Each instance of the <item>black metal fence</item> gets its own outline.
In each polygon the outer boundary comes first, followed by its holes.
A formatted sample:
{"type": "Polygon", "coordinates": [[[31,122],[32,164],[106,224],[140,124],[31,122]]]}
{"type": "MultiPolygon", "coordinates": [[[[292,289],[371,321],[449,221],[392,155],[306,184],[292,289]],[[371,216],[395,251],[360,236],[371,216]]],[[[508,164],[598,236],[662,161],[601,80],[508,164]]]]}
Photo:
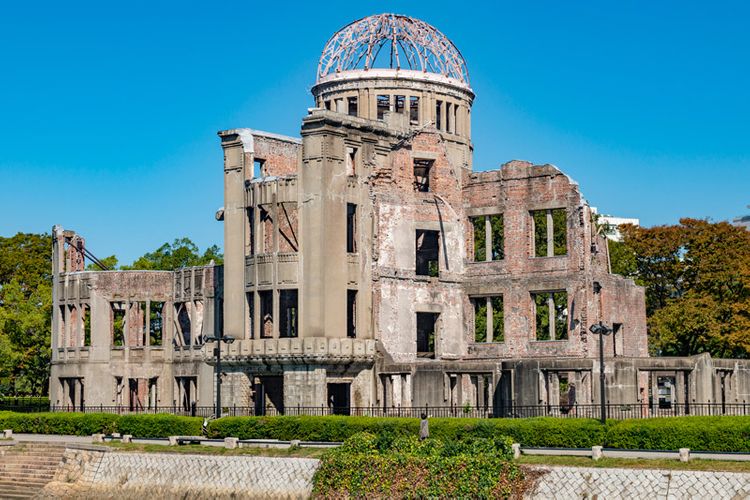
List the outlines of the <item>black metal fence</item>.
{"type": "MultiPolygon", "coordinates": [[[[452,417],[461,418],[524,418],[535,417],[588,418],[599,419],[601,415],[601,406],[597,404],[573,405],[505,405],[498,407],[446,406],[396,407],[371,406],[367,407],[336,407],[320,406],[316,407],[302,406],[279,408],[272,407],[260,408],[253,406],[225,406],[222,410],[222,416],[274,416],[278,415],[297,416],[319,416],[336,415],[419,418],[423,413],[432,418],[452,417]]],[[[687,416],[750,415],[750,403],[699,403],[662,405],[636,404],[605,404],[606,418],[615,420],[624,419],[687,416]]],[[[214,417],[215,406],[193,406],[187,409],[180,406],[165,406],[130,408],[126,406],[52,406],[36,401],[19,400],[0,400],[0,411],[31,412],[70,412],[128,414],[152,414],[163,413],[187,416],[214,417]]]]}

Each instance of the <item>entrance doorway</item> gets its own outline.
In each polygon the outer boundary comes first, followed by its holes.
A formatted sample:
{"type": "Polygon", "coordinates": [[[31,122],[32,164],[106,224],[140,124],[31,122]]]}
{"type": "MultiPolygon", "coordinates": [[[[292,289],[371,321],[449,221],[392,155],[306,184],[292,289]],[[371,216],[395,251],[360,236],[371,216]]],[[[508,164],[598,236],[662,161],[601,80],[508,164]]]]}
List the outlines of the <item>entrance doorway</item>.
{"type": "Polygon", "coordinates": [[[255,404],[255,415],[283,415],[284,411],[283,380],[283,376],[263,376],[255,378],[254,390],[255,394],[254,400],[255,404]]]}
{"type": "Polygon", "coordinates": [[[328,406],[331,414],[338,415],[350,415],[350,383],[330,383],[327,385],[328,391],[328,406]]]}

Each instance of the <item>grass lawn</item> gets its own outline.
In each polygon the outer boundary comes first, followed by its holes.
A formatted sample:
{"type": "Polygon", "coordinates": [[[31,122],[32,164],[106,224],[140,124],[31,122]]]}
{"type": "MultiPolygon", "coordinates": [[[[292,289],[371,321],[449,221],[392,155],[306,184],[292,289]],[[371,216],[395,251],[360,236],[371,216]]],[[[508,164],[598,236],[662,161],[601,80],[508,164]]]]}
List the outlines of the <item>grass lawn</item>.
{"type": "Polygon", "coordinates": [[[750,462],[736,461],[725,461],[698,459],[692,459],[686,464],[678,460],[660,459],[603,458],[597,461],[587,457],[567,456],[522,455],[516,462],[520,464],[533,465],[567,466],[576,467],[659,469],[709,471],[750,472],[750,462]]]}
{"type": "Polygon", "coordinates": [[[212,455],[235,456],[241,455],[248,456],[283,457],[310,458],[319,458],[328,449],[324,448],[273,448],[247,447],[231,449],[216,446],[190,445],[169,446],[165,445],[132,443],[125,444],[118,442],[106,442],[105,445],[119,451],[132,452],[161,453],[178,453],[212,455]]]}

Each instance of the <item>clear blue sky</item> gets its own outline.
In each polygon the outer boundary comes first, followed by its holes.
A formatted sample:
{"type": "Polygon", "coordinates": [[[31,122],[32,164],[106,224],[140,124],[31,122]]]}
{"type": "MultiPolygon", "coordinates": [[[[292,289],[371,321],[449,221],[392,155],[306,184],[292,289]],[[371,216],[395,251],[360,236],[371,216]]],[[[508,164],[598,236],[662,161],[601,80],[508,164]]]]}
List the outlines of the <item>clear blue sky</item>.
{"type": "Polygon", "coordinates": [[[473,115],[476,169],[491,169],[513,158],[555,164],[579,182],[586,199],[606,213],[640,218],[645,225],[673,223],[685,216],[722,220],[750,212],[750,35],[748,2],[489,2],[482,4],[455,2],[318,1],[296,4],[285,2],[4,2],[0,12],[0,235],[48,231],[56,223],[86,235],[89,248],[100,257],[116,253],[124,263],[177,237],[188,236],[202,247],[223,241],[222,225],[213,218],[222,201],[222,155],[216,131],[247,126],[297,136],[301,119],[312,102],[308,89],[314,82],[318,56],[329,36],[348,22],[370,14],[391,11],[421,18],[437,27],[456,43],[468,62],[472,86],[477,94],[473,115]]]}

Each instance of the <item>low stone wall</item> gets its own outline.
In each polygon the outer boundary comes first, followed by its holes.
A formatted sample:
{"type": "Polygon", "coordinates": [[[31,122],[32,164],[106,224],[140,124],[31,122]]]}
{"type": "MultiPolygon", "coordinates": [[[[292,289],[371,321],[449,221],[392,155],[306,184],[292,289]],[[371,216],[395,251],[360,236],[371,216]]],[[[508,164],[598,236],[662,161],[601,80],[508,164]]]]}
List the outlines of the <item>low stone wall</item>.
{"type": "Polygon", "coordinates": [[[148,453],[106,452],[83,450],[68,450],[55,480],[45,488],[45,497],[86,498],[127,498],[138,499],[158,497],[165,498],[283,498],[288,499],[309,497],[312,490],[312,478],[320,462],[314,459],[237,456],[199,455],[171,453],[148,453]]]}
{"type": "Polygon", "coordinates": [[[537,500],[582,498],[587,499],[604,498],[609,499],[656,499],[663,500],[702,498],[723,499],[733,499],[750,498],[750,474],[744,473],[632,469],[561,467],[535,467],[532,469],[542,474],[538,479],[534,488],[527,493],[527,498],[537,500]]]}
{"type": "MultiPolygon", "coordinates": [[[[179,454],[175,453],[137,453],[110,451],[101,447],[86,447],[81,449],[68,449],[52,483],[47,485],[42,496],[49,498],[127,498],[141,500],[152,497],[189,499],[210,498],[308,498],[312,490],[312,479],[320,461],[313,459],[179,454]]],[[[525,497],[531,499],[553,499],[588,498],[625,499],[750,498],[750,473],[740,473],[632,469],[525,466],[537,479],[525,497]]]]}

